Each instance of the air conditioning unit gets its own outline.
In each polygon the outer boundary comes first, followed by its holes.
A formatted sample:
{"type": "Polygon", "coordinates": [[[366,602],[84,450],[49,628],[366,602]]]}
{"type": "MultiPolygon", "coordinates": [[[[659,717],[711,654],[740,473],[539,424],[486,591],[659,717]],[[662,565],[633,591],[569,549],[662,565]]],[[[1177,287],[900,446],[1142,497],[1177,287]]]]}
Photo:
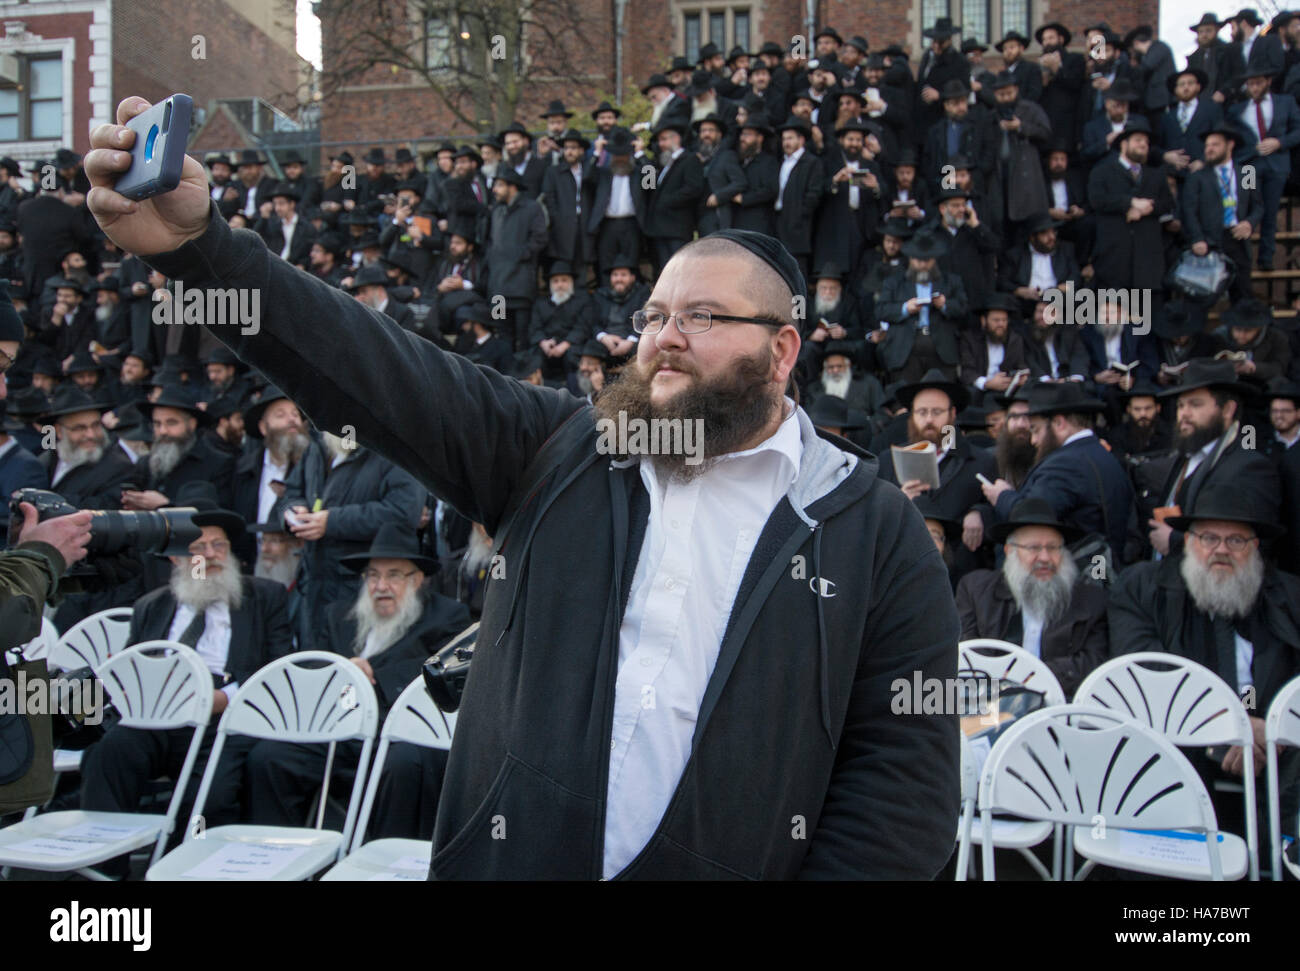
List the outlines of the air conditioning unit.
{"type": "Polygon", "coordinates": [[[0,54],[0,82],[4,82],[16,84],[20,81],[20,61],[17,56],[10,54],[0,54]]]}

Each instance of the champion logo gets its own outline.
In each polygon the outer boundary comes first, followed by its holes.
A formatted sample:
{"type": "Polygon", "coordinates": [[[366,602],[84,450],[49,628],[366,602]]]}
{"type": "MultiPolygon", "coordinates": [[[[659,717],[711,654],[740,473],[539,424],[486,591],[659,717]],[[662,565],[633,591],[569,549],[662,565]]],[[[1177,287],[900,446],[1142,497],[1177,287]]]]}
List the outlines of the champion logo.
{"type": "Polygon", "coordinates": [[[823,598],[832,598],[836,596],[835,590],[837,585],[834,582],[822,577],[812,577],[809,582],[810,589],[823,598]]]}

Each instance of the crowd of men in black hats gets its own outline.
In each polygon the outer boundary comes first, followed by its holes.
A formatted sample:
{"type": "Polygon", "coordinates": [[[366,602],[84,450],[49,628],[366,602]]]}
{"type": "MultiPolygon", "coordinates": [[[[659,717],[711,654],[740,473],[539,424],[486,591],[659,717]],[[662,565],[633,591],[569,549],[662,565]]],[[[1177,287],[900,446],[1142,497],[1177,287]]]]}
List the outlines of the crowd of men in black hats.
{"type": "MultiPolygon", "coordinates": [[[[1300,335],[1292,307],[1257,299],[1251,272],[1294,266],[1276,227],[1300,143],[1300,13],[1280,13],[1269,25],[1247,8],[1225,21],[1202,16],[1185,70],[1147,24],[1120,34],[1103,22],[1074,31],[1057,21],[997,41],[998,72],[985,67],[986,48],[944,17],[922,32],[928,45],[915,65],[904,49],[821,28],[810,57],[774,42],[726,53],[711,43],[646,79],[649,121],[624,126],[621,107],[604,101],[582,116],[561,103],[471,143],[441,143],[426,164],[407,148],[332,155],[320,176],[293,150],[272,161],[256,149],[206,158],[213,204],[231,224],[255,231],[279,257],[347,292],[419,336],[521,380],[598,396],[638,347],[632,320],[666,261],[688,241],[724,228],[756,230],[781,240],[809,280],[795,393],[817,426],[879,456],[880,474],[917,502],[948,565],[966,636],[1008,638],[1045,658],[1069,692],[1107,655],[1146,649],[1188,654],[1254,697],[1259,718],[1277,689],[1300,670],[1300,389],[1300,335]],[[897,476],[893,450],[933,446],[938,483],[897,476]],[[1221,257],[1219,284],[1200,291],[1170,271],[1221,257]]],[[[59,606],[60,629],[105,606],[135,605],[139,636],[231,640],[232,624],[253,639],[237,660],[205,640],[226,687],[293,647],[339,650],[371,668],[389,703],[427,655],[477,615],[492,539],[384,458],[338,436],[317,433],[292,402],[199,328],[155,326],[154,309],[175,285],[102,239],[86,211],[78,156],[59,152],[56,184],[27,197],[17,162],[0,158],[0,270],[16,309],[0,340],[15,339],[0,451],[0,489],[50,487],[81,508],[146,510],[191,503],[208,510],[231,580],[224,623],[172,563],[118,564],[59,606]]],[[[236,814],[242,770],[258,805],[301,816],[314,761],[245,751],[226,778],[225,809],[236,814]]],[[[138,741],[120,733],[89,763],[84,799],[100,809],[132,805],[145,771],[172,764],[180,750],[152,751],[143,769],[138,741]]],[[[413,790],[436,803],[437,769],[408,752],[413,790]]]]}

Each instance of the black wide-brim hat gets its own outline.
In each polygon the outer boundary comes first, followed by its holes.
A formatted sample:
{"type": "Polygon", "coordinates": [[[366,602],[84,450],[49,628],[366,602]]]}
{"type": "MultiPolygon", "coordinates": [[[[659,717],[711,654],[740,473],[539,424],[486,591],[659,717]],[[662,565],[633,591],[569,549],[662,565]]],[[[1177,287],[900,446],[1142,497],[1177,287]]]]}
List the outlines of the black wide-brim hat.
{"type": "Polygon", "coordinates": [[[1152,329],[1155,336],[1162,339],[1172,339],[1184,337],[1193,337],[1203,332],[1206,320],[1205,311],[1197,305],[1191,305],[1178,301],[1168,301],[1155,321],[1152,329]]]}
{"type": "Polygon", "coordinates": [[[228,539],[233,541],[242,537],[246,529],[245,519],[236,512],[221,508],[218,501],[215,486],[210,482],[203,480],[189,482],[179,488],[173,502],[177,508],[192,507],[197,511],[191,515],[192,522],[197,526],[214,526],[224,529],[228,539]]]}
{"type": "Polygon", "coordinates": [[[65,384],[56,389],[48,409],[42,413],[42,418],[53,418],[65,415],[94,411],[102,414],[113,409],[112,406],[97,402],[88,394],[75,384],[65,384]]]}
{"type": "Polygon", "coordinates": [[[961,33],[961,27],[957,25],[953,25],[949,17],[939,17],[933,26],[922,31],[922,37],[930,39],[944,39],[961,33]]]}
{"type": "Polygon", "coordinates": [[[1087,395],[1076,382],[1063,382],[1059,383],[1042,383],[1034,385],[1028,390],[1029,416],[1050,416],[1060,414],[1078,414],[1099,413],[1105,410],[1103,402],[1087,395]]]}
{"type": "Polygon", "coordinates": [[[902,385],[896,389],[895,396],[898,403],[910,411],[916,394],[921,391],[931,389],[941,391],[946,394],[957,411],[964,409],[970,401],[970,391],[959,382],[948,380],[939,369],[930,369],[917,381],[902,385]]]}
{"type": "Polygon", "coordinates": [[[1008,31],[1003,38],[994,45],[995,49],[999,52],[1003,50],[1005,43],[1010,40],[1018,41],[1022,46],[1027,48],[1030,43],[1029,39],[1024,35],[1014,29],[1008,31]]]}
{"type": "Polygon", "coordinates": [[[946,242],[935,233],[926,232],[915,235],[904,244],[902,248],[903,255],[909,258],[922,259],[937,259],[945,254],[948,248],[946,242]]]}
{"type": "Polygon", "coordinates": [[[1187,532],[1196,521],[1217,520],[1247,524],[1254,528],[1262,539],[1271,539],[1282,535],[1287,531],[1277,520],[1277,510],[1273,508],[1264,509],[1252,490],[1244,489],[1232,482],[1216,483],[1210,481],[1198,492],[1191,507],[1182,514],[1165,520],[1170,527],[1181,532],[1187,532]]]}
{"type": "Polygon", "coordinates": [[[373,264],[362,267],[355,275],[350,285],[346,288],[349,293],[355,293],[363,287],[368,286],[381,286],[388,287],[393,283],[383,268],[373,264]]]}
{"type": "Polygon", "coordinates": [[[1054,30],[1060,34],[1063,42],[1063,46],[1068,47],[1072,37],[1071,31],[1059,22],[1048,22],[1041,25],[1035,30],[1034,35],[1035,40],[1041,45],[1042,43],[1042,35],[1046,30],[1050,29],[1054,30]]]}
{"type": "Polygon", "coordinates": [[[808,417],[815,426],[840,428],[842,430],[857,430],[867,427],[869,419],[866,414],[855,408],[850,408],[844,399],[828,394],[822,394],[816,398],[808,412],[808,417]]]}
{"type": "Polygon", "coordinates": [[[1178,80],[1185,75],[1191,75],[1195,77],[1203,93],[1208,83],[1208,78],[1204,71],[1198,68],[1186,67],[1171,74],[1167,79],[1167,89],[1172,96],[1178,80]]]}
{"type": "Polygon", "coordinates": [[[437,560],[421,554],[418,539],[414,531],[395,524],[387,524],[379,528],[368,551],[344,556],[339,559],[346,568],[356,573],[363,573],[372,559],[407,559],[428,576],[438,571],[437,560]]]}
{"type": "Polygon", "coordinates": [[[947,516],[945,512],[932,496],[927,493],[920,493],[913,500],[913,504],[924,519],[937,521],[943,528],[947,543],[954,544],[960,540],[963,529],[962,523],[947,516]]]}
{"type": "Polygon", "coordinates": [[[522,176],[511,167],[507,165],[499,168],[494,178],[494,183],[498,181],[513,185],[522,190],[528,187],[522,176]]]}
{"type": "Polygon", "coordinates": [[[1253,387],[1237,379],[1235,368],[1231,362],[1202,358],[1192,360],[1184,370],[1179,383],[1160,392],[1159,398],[1173,398],[1190,391],[1201,389],[1217,390],[1252,400],[1256,393],[1253,387]]]}
{"type": "Polygon", "coordinates": [[[213,420],[204,409],[200,408],[196,396],[185,385],[169,385],[164,387],[158,399],[152,402],[145,401],[139,402],[138,407],[151,423],[154,410],[161,407],[171,408],[185,412],[195,417],[201,427],[209,427],[214,424],[213,420]]]}
{"type": "Polygon", "coordinates": [[[246,434],[257,439],[262,438],[258,429],[258,424],[268,407],[276,401],[285,400],[291,400],[287,394],[275,385],[267,385],[258,401],[246,408],[243,412],[246,434]]]}
{"type": "Polygon", "coordinates": [[[1046,500],[1032,497],[1021,500],[1014,505],[1006,522],[995,524],[989,531],[991,539],[998,543],[1003,543],[1016,531],[1025,526],[1042,526],[1052,528],[1060,532],[1068,545],[1085,535],[1078,527],[1061,522],[1050,505],[1046,500]]]}

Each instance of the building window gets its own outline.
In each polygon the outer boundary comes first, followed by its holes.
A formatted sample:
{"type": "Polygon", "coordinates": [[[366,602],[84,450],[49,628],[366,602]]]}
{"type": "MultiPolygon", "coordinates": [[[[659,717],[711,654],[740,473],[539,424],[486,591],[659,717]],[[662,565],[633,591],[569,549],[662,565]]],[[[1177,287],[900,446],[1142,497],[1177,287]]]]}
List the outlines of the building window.
{"type": "Polygon", "coordinates": [[[683,53],[693,63],[697,62],[699,49],[707,43],[714,43],[725,55],[733,47],[738,45],[748,50],[750,41],[752,23],[750,7],[735,7],[712,6],[701,8],[681,9],[681,36],[683,53]]]}
{"type": "Polygon", "coordinates": [[[455,65],[455,49],[451,24],[441,17],[431,16],[426,19],[424,58],[426,68],[431,71],[441,71],[453,69],[455,65]]]}
{"type": "Polygon", "coordinates": [[[63,138],[63,102],[64,98],[63,65],[61,56],[20,56],[20,80],[15,84],[0,88],[0,141],[58,140],[63,138]]]}
{"type": "Polygon", "coordinates": [[[960,18],[954,22],[961,24],[962,36],[974,38],[987,45],[1000,38],[991,38],[989,34],[991,20],[989,16],[989,10],[992,0],[962,0],[962,9],[960,18]]]}
{"type": "MultiPolygon", "coordinates": [[[[962,38],[973,38],[990,45],[998,41],[1011,29],[1032,37],[1032,29],[1035,13],[1040,11],[1042,0],[912,0],[922,30],[932,27],[939,17],[949,17],[960,29],[960,34],[954,38],[954,47],[959,47],[962,38]]],[[[929,47],[930,39],[921,37],[921,48],[929,47]]]]}
{"type": "Polygon", "coordinates": [[[1032,37],[1032,27],[1029,0],[1001,0],[1002,8],[1002,36],[1013,30],[1018,31],[1028,37],[1032,37]]]}

